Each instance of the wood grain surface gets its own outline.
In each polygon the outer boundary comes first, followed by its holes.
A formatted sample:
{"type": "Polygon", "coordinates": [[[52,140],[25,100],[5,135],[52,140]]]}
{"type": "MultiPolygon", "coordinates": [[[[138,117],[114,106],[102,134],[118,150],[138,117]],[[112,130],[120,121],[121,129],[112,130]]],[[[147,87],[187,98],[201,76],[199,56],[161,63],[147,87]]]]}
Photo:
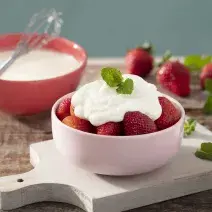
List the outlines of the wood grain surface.
{"type": "MultiPolygon", "coordinates": [[[[31,170],[32,167],[29,161],[29,151],[28,147],[32,143],[50,139],[52,138],[50,116],[50,111],[47,111],[40,114],[26,117],[20,116],[11,116],[0,112],[0,176],[4,176],[21,173],[31,170]]],[[[206,191],[200,193],[152,205],[138,209],[132,210],[134,212],[206,212],[212,212],[212,191],[206,191]]],[[[194,117],[202,124],[211,130],[212,130],[212,117],[204,115],[201,109],[206,95],[200,91],[198,77],[193,75],[192,80],[192,95],[187,99],[177,98],[183,105],[186,110],[187,115],[194,117]]],[[[66,212],[81,212],[82,210],[77,208],[77,207],[61,203],[39,203],[14,210],[12,211],[21,212],[37,212],[41,211],[50,212],[57,212],[61,211],[66,212]]],[[[82,81],[83,84],[94,79],[98,76],[98,67],[90,67],[87,71],[82,81]]],[[[155,82],[155,76],[150,76],[147,80],[151,82],[155,82]]]]}

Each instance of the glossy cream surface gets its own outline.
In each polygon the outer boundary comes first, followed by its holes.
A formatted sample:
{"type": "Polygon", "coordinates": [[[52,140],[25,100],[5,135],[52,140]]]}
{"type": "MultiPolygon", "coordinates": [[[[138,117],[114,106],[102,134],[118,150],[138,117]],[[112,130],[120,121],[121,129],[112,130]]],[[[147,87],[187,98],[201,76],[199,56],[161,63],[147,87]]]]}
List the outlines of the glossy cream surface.
{"type": "MultiPolygon", "coordinates": [[[[54,51],[44,50],[33,50],[27,54],[22,56],[15,61],[4,73],[0,75],[0,79],[6,80],[17,81],[26,81],[39,80],[48,79],[64,75],[73,71],[77,69],[81,64],[71,55],[54,51]]],[[[13,51],[2,51],[0,54],[0,65],[12,55],[13,51]]]]}
{"type": "Polygon", "coordinates": [[[97,80],[93,82],[87,84],[83,86],[78,90],[74,94],[72,98],[71,102],[74,107],[74,111],[75,115],[79,117],[90,121],[94,126],[98,126],[108,122],[118,122],[122,121],[126,112],[134,111],[138,111],[148,116],[152,119],[155,120],[159,118],[162,112],[162,109],[158,99],[158,97],[163,95],[157,90],[156,86],[147,82],[140,77],[135,75],[125,74],[124,73],[123,77],[132,79],[134,83],[134,89],[131,95],[122,94],[118,94],[115,89],[110,87],[102,80],[97,80]]]}

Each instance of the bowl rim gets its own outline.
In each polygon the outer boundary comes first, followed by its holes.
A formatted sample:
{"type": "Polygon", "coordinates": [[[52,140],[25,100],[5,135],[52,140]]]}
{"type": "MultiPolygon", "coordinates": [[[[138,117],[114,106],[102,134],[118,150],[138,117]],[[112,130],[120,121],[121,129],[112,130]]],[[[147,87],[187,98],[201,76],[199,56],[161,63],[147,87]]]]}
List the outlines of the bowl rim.
{"type": "Polygon", "coordinates": [[[181,117],[175,124],[170,127],[163,130],[158,131],[151,133],[139,135],[123,136],[125,135],[116,136],[100,135],[92,133],[81,131],[70,127],[64,124],[60,121],[56,115],[56,109],[59,104],[62,100],[66,98],[69,98],[74,94],[75,90],[74,92],[67,94],[63,96],[56,101],[52,107],[51,114],[51,118],[55,120],[60,126],[69,130],[73,132],[74,133],[79,133],[79,135],[86,136],[94,137],[96,138],[113,139],[130,139],[145,138],[151,136],[159,136],[172,130],[175,126],[181,122],[184,122],[185,118],[185,111],[182,105],[175,99],[165,94],[163,94],[163,95],[175,104],[181,112],[181,117]]]}
{"type": "MultiPolygon", "coordinates": [[[[84,61],[83,59],[80,63],[80,66],[74,70],[71,71],[65,74],[54,77],[49,78],[45,79],[35,80],[10,80],[0,79],[0,81],[10,83],[25,83],[30,82],[30,83],[46,81],[54,80],[59,78],[64,77],[70,74],[78,72],[86,66],[88,58],[88,55],[86,51],[82,46],[77,43],[73,41],[68,39],[68,38],[61,36],[57,36],[59,37],[55,37],[55,39],[59,39],[61,41],[75,45],[77,47],[74,49],[78,49],[81,53],[82,52],[84,56],[84,61]]],[[[0,34],[0,39],[7,36],[20,36],[24,33],[22,32],[16,32],[12,33],[6,33],[0,34]]],[[[8,49],[8,51],[13,49],[11,48],[12,49],[8,49]]],[[[1,48],[0,46],[0,50],[1,52],[1,48]]],[[[43,49],[45,49],[44,47],[43,49]]]]}

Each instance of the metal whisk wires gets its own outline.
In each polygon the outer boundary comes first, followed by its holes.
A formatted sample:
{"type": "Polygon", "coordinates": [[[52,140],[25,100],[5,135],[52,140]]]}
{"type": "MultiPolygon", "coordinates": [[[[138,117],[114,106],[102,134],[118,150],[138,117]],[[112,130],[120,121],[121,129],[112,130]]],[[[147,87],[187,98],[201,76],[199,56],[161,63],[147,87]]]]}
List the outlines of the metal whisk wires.
{"type": "Polygon", "coordinates": [[[33,15],[30,20],[24,32],[23,32],[19,42],[14,52],[10,58],[1,65],[0,70],[0,74],[1,74],[19,57],[25,54],[34,49],[38,49],[45,45],[51,40],[60,35],[61,29],[62,23],[63,25],[63,21],[61,18],[62,13],[58,12],[54,9],[50,9],[50,10],[43,9],[42,11],[33,15]]]}

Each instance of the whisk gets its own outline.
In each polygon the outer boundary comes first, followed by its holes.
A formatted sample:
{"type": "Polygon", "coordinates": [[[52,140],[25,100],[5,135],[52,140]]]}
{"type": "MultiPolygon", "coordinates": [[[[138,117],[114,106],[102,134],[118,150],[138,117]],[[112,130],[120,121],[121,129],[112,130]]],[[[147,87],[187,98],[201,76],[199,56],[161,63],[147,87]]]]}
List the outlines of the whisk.
{"type": "Polygon", "coordinates": [[[62,23],[64,22],[61,18],[62,13],[58,12],[57,13],[55,9],[51,9],[49,10],[43,9],[38,13],[34,14],[31,18],[25,30],[22,34],[20,40],[15,49],[12,55],[5,61],[1,64],[0,69],[0,75],[11,65],[13,64],[16,59],[34,49],[38,49],[45,45],[51,40],[60,35],[62,23]]]}

